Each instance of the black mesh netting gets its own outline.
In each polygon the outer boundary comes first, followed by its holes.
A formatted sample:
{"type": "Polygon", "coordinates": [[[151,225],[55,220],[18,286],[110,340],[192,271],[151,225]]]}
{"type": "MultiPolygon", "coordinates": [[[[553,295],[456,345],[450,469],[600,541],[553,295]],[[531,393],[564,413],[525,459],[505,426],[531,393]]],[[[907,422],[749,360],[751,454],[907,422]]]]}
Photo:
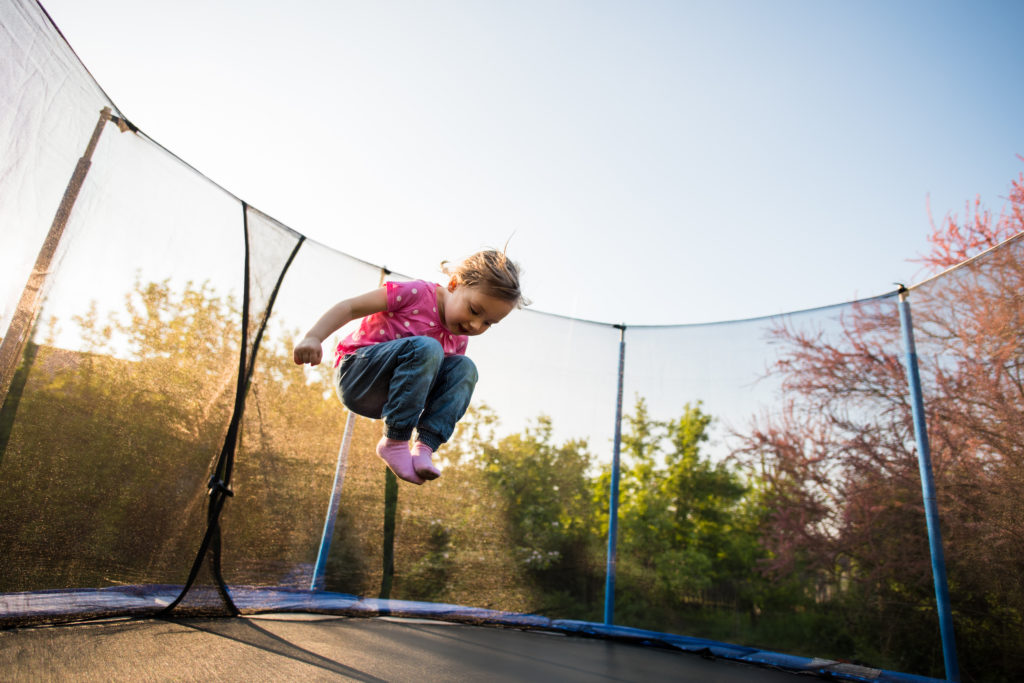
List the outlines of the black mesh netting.
{"type": "MultiPolygon", "coordinates": [[[[341,497],[322,580],[325,593],[475,607],[597,622],[603,619],[610,482],[621,340],[625,343],[615,623],[933,675],[944,670],[896,295],[756,320],[693,326],[623,327],[521,310],[469,347],[482,375],[472,408],[440,455],[445,474],[435,482],[391,491],[374,449],[380,424],[355,418],[346,457],[338,459],[347,416],[332,387],[330,363],[302,369],[291,362],[292,345],[331,303],[401,276],[312,242],[216,186],[125,121],[35,3],[17,0],[0,5],[0,314],[3,404],[0,416],[0,620],[7,624],[122,613],[228,614],[274,607],[260,590],[309,595],[333,482],[341,497]],[[78,166],[80,179],[70,211],[58,211],[78,166]],[[46,240],[56,249],[39,263],[46,240]]],[[[1024,318],[1021,241],[1012,242],[910,291],[961,662],[965,671],[1022,672],[1022,479],[1024,416],[1021,340],[1024,318]]]]}

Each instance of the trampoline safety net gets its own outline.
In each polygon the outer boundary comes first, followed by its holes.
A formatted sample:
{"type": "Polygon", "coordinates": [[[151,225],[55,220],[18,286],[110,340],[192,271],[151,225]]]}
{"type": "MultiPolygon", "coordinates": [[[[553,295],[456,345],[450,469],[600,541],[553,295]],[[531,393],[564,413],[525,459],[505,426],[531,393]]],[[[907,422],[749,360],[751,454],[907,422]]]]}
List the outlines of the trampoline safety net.
{"type": "MultiPolygon", "coordinates": [[[[7,626],[120,614],[224,615],[280,609],[425,609],[490,619],[498,613],[598,624],[605,618],[611,470],[616,448],[616,397],[622,393],[617,550],[611,606],[615,625],[686,636],[924,676],[944,676],[943,650],[897,295],[747,321],[687,326],[617,326],[522,310],[469,345],[481,377],[470,411],[439,454],[444,476],[423,486],[392,485],[374,451],[381,424],[353,418],[346,458],[338,458],[349,417],[332,388],[330,362],[312,369],[292,363],[291,346],[331,303],[400,276],[307,239],[203,177],[128,121],[93,80],[40,6],[29,0],[0,2],[0,399],[0,623],[7,626]],[[339,502],[330,535],[321,539],[333,491],[339,502]],[[321,549],[327,550],[319,584],[313,572],[321,549]]],[[[1022,369],[1024,265],[1017,239],[909,290],[960,669],[985,680],[1012,680],[1024,674],[1023,588],[1024,380],[1022,369]]]]}

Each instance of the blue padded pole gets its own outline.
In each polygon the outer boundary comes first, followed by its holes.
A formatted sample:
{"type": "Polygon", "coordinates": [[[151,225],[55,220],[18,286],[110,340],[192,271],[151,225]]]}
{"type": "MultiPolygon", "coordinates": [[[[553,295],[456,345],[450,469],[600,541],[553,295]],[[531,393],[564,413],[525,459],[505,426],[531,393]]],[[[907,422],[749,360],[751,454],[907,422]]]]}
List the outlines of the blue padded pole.
{"type": "Polygon", "coordinates": [[[326,566],[337,513],[340,505],[340,497],[347,461],[347,455],[355,423],[355,414],[349,410],[346,422],[343,438],[339,450],[336,468],[328,510],[325,520],[321,541],[311,584],[311,590],[324,590],[326,566]]]}
{"type": "Polygon", "coordinates": [[[612,468],[611,473],[609,519],[604,610],[604,624],[609,625],[613,624],[614,614],[614,601],[617,557],[616,553],[618,526],[621,429],[623,397],[625,342],[625,325],[620,325],[620,334],[616,410],[616,419],[614,432],[612,468]]]}
{"type": "Polygon", "coordinates": [[[930,550],[946,675],[947,680],[959,683],[959,668],[949,596],[948,583],[937,506],[919,371],[910,307],[907,298],[908,290],[901,285],[899,292],[899,311],[910,391],[912,400],[912,409],[930,550]]]}

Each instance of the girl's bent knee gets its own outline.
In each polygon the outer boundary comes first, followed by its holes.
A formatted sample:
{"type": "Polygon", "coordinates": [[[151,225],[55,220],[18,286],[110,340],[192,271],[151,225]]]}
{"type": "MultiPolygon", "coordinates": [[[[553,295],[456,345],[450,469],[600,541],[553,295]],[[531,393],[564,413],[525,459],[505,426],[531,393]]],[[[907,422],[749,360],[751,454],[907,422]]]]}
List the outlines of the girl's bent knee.
{"type": "Polygon", "coordinates": [[[412,345],[416,352],[428,356],[444,357],[444,352],[441,342],[433,338],[424,336],[416,336],[408,338],[408,343],[412,345]]]}
{"type": "Polygon", "coordinates": [[[452,375],[462,380],[475,385],[478,380],[478,372],[475,364],[469,357],[458,355],[448,357],[446,360],[451,366],[449,371],[452,375]]]}
{"type": "Polygon", "coordinates": [[[440,366],[444,359],[444,352],[441,343],[435,339],[427,337],[417,336],[405,339],[406,348],[417,365],[427,368],[434,372],[440,366]]]}

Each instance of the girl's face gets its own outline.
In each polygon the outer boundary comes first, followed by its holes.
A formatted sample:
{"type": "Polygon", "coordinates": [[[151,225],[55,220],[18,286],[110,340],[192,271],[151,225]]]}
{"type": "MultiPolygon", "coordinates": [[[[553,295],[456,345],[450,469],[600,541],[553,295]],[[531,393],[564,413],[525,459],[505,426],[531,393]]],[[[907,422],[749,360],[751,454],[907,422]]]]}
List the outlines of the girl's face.
{"type": "Polygon", "coordinates": [[[504,318],[514,307],[514,303],[502,300],[486,294],[481,289],[458,284],[453,277],[442,300],[440,301],[442,322],[448,330],[455,334],[473,336],[481,334],[504,318]]]}

